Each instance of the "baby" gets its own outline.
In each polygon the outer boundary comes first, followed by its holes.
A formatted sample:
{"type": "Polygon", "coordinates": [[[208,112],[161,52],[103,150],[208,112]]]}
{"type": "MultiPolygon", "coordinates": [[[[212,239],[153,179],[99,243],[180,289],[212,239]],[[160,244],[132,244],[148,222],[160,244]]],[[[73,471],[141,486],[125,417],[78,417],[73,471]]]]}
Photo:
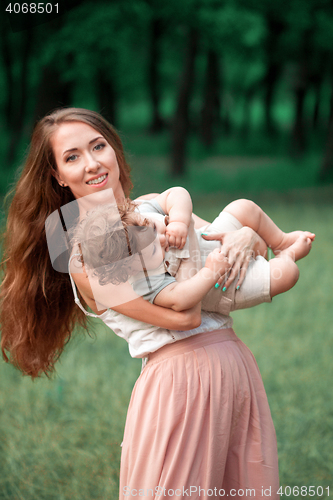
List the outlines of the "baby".
{"type": "Polygon", "coordinates": [[[202,301],[202,309],[227,314],[233,310],[249,307],[264,302],[270,302],[272,297],[288,290],[298,281],[298,269],[295,262],[309,253],[315,234],[305,232],[283,233],[258,206],[247,200],[239,200],[229,205],[205,230],[212,235],[217,232],[239,229],[243,223],[254,229],[273,250],[278,255],[268,262],[261,256],[251,260],[247,273],[240,289],[236,291],[234,286],[220,290],[216,282],[230,270],[230,264],[223,253],[223,248],[218,240],[205,241],[201,236],[203,230],[197,232],[203,266],[201,270],[185,282],[178,283],[174,277],[182,260],[189,257],[188,242],[187,237],[192,217],[192,202],[189,194],[184,188],[171,188],[149,202],[145,201],[139,205],[127,200],[123,206],[105,205],[88,212],[86,217],[81,223],[76,235],[81,244],[85,266],[98,278],[100,284],[130,282],[137,294],[156,304],[179,311],[187,309],[202,301]]]}

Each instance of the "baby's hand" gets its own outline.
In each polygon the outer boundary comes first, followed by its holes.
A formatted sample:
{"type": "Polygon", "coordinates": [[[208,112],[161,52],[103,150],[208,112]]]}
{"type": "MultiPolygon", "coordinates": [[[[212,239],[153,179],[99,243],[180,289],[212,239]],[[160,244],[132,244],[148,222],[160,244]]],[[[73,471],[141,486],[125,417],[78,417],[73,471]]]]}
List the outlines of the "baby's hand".
{"type": "Polygon", "coordinates": [[[209,254],[207,258],[205,263],[205,267],[206,267],[213,271],[217,275],[215,280],[217,280],[228,271],[229,271],[231,267],[228,258],[220,250],[216,248],[209,254]]]}
{"type": "Polygon", "coordinates": [[[168,241],[168,247],[175,247],[179,249],[183,248],[185,244],[188,232],[188,227],[186,223],[180,222],[170,222],[166,227],[166,234],[168,241]]]}

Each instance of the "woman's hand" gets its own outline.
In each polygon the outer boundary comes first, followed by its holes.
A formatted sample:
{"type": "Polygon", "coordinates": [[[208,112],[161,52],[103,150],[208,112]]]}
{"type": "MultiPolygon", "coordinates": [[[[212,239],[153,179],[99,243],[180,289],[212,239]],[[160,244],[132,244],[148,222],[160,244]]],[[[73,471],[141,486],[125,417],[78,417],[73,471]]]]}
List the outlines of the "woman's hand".
{"type": "Polygon", "coordinates": [[[231,266],[230,266],[228,258],[224,255],[223,249],[221,250],[215,248],[207,257],[205,264],[205,267],[211,270],[216,276],[216,280],[223,279],[228,271],[230,271],[231,266]]]}
{"type": "MultiPolygon", "coordinates": [[[[223,286],[227,289],[239,274],[237,282],[234,286],[240,287],[245,277],[250,260],[259,254],[266,256],[267,248],[265,244],[255,231],[248,227],[244,227],[238,230],[229,232],[204,235],[201,236],[207,240],[217,240],[221,241],[222,247],[221,251],[228,259],[231,270],[227,280],[223,286]]],[[[223,276],[217,281],[221,285],[223,282],[224,278],[223,276]]]]}

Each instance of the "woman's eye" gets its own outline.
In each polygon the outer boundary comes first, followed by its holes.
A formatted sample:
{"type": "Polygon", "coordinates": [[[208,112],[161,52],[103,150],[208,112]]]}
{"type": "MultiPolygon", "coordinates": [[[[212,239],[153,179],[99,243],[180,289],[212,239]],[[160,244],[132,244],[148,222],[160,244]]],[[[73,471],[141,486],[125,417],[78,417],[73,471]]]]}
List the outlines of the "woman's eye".
{"type": "Polygon", "coordinates": [[[105,144],[104,143],[100,143],[98,144],[93,148],[98,151],[99,150],[103,149],[105,146],[105,144]]]}
{"type": "Polygon", "coordinates": [[[75,160],[77,157],[77,155],[73,155],[69,156],[66,160],[66,162],[70,162],[75,161],[75,160]]]}

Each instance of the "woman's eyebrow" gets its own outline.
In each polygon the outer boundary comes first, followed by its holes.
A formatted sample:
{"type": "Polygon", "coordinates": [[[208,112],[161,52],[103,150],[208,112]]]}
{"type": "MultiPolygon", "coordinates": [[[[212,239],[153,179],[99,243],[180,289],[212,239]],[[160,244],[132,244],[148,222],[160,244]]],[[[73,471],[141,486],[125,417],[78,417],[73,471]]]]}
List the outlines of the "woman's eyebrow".
{"type": "Polygon", "coordinates": [[[78,150],[78,148],[71,148],[73,149],[69,149],[63,152],[63,157],[66,153],[71,152],[78,150]]]}
{"type": "Polygon", "coordinates": [[[104,137],[103,136],[99,136],[89,142],[89,145],[93,143],[99,139],[104,139],[104,137]]]}
{"type": "MultiPolygon", "coordinates": [[[[97,137],[93,139],[89,142],[89,145],[95,142],[100,139],[104,139],[104,137],[100,136],[97,137]]],[[[72,148],[67,150],[63,152],[63,157],[66,153],[71,152],[78,150],[78,148],[76,147],[74,148],[72,148]]]]}

